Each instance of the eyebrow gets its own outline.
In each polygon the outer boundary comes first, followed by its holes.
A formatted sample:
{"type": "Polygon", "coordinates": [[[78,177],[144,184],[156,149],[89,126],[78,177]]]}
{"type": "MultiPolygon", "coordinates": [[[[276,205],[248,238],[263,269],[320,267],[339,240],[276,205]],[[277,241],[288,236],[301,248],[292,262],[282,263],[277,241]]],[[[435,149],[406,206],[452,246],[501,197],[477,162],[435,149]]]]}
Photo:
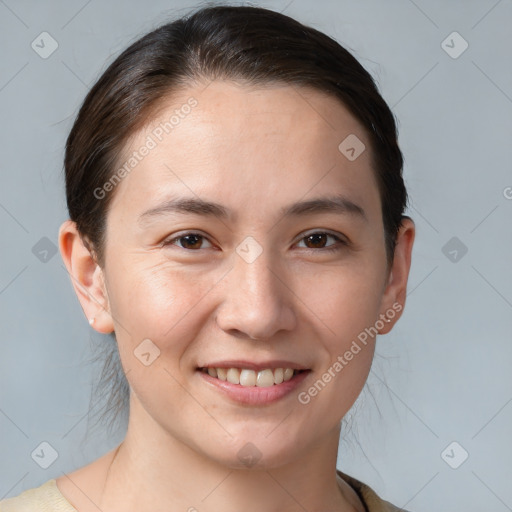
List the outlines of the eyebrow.
{"type": "MultiPolygon", "coordinates": [[[[227,220],[234,217],[232,211],[221,204],[196,198],[176,198],[167,200],[156,206],[142,213],[138,219],[139,224],[143,225],[151,218],[169,214],[185,214],[190,213],[205,216],[209,216],[225,220],[227,220]]],[[[280,210],[279,215],[283,217],[298,216],[321,213],[331,213],[347,215],[366,221],[369,221],[363,208],[346,197],[342,195],[334,195],[336,196],[323,197],[294,203],[284,207],[280,210]]]]}

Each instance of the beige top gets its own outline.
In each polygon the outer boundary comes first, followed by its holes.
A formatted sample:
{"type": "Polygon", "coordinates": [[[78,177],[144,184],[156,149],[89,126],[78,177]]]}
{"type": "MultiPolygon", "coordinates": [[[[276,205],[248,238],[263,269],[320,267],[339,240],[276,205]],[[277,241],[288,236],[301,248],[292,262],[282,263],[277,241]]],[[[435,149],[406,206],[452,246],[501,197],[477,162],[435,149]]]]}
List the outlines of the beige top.
{"type": "MultiPolygon", "coordinates": [[[[0,512],[78,512],[67,500],[61,493],[56,484],[56,479],[51,479],[38,487],[26,490],[17,496],[0,501],[0,512]]],[[[386,501],[382,500],[371,488],[354,478],[338,470],[337,471],[338,475],[353,488],[365,506],[367,512],[407,512],[405,509],[399,508],[386,501]]]]}

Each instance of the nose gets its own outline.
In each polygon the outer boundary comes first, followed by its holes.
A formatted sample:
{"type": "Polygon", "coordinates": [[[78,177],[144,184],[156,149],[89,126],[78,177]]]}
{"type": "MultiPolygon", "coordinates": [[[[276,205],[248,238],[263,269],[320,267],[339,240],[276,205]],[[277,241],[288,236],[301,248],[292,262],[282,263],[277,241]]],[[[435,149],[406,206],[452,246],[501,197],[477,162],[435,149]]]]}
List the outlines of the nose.
{"type": "Polygon", "coordinates": [[[257,340],[271,339],[281,330],[292,330],[296,324],[296,319],[293,300],[294,294],[288,285],[285,273],[277,270],[278,266],[264,250],[255,260],[249,263],[237,254],[234,255],[234,267],[229,273],[222,288],[222,302],[217,311],[216,320],[219,327],[229,334],[239,337],[247,337],[257,340]]]}

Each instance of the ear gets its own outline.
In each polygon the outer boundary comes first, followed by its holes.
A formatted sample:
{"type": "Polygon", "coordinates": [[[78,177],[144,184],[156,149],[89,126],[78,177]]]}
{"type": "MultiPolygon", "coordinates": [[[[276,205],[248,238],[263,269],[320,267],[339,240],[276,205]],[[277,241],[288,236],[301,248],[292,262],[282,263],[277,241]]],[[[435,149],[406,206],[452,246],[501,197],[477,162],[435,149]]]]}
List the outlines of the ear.
{"type": "Polygon", "coordinates": [[[94,319],[93,327],[99,332],[107,334],[114,330],[113,320],[110,313],[110,309],[103,271],[94,257],[84,244],[74,221],[68,220],[61,225],[59,232],[59,247],[62,258],[69,274],[76,294],[87,319],[94,319]]]}
{"type": "Polygon", "coordinates": [[[405,304],[408,278],[411,262],[412,249],[415,237],[415,225],[410,217],[403,216],[401,226],[397,236],[397,240],[393,262],[389,271],[389,276],[385,285],[384,291],[381,303],[381,313],[379,318],[384,320],[384,327],[379,330],[379,334],[388,334],[402,314],[405,304]],[[385,322],[384,317],[388,318],[390,322],[385,322]]]}

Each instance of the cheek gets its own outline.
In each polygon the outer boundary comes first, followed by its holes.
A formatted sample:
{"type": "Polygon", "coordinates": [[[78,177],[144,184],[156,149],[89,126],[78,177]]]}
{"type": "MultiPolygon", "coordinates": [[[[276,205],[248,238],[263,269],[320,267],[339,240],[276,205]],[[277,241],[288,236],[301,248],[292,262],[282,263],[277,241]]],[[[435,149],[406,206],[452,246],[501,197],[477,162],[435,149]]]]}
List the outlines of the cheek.
{"type": "Polygon", "coordinates": [[[365,346],[358,342],[359,348],[350,345],[346,351],[341,352],[317,378],[301,397],[302,401],[310,400],[309,404],[315,408],[315,417],[321,417],[330,418],[327,424],[337,423],[346,415],[357,399],[364,387],[371,367],[374,345],[369,343],[365,346]],[[350,353],[350,360],[346,357],[350,353]]]}
{"type": "Polygon", "coordinates": [[[183,355],[196,337],[209,316],[204,307],[204,297],[211,288],[213,279],[202,273],[201,279],[191,277],[190,272],[172,270],[167,263],[151,267],[133,265],[130,270],[111,275],[110,283],[112,292],[109,293],[120,357],[126,377],[135,393],[148,410],[162,402],[162,398],[155,401],[156,397],[166,397],[163,401],[168,403],[179,409],[188,405],[186,394],[182,393],[184,382],[184,376],[180,367],[183,361],[183,355]]]}
{"type": "Polygon", "coordinates": [[[153,266],[141,265],[132,265],[112,274],[109,280],[110,285],[109,292],[110,304],[118,338],[122,343],[119,350],[133,350],[145,339],[151,339],[161,350],[178,352],[190,342],[201,325],[198,315],[205,314],[201,308],[208,293],[219,279],[216,271],[208,272],[188,271],[182,266],[178,269],[166,261],[153,266]]]}
{"type": "Polygon", "coordinates": [[[350,337],[355,337],[366,328],[374,324],[379,316],[382,285],[382,276],[375,266],[360,264],[349,264],[333,269],[318,271],[313,274],[303,274],[301,278],[296,281],[294,291],[301,300],[296,303],[305,305],[311,317],[311,311],[324,325],[329,339],[333,339],[335,344],[350,337]]]}
{"type": "Polygon", "coordinates": [[[368,265],[355,265],[342,269],[316,274],[314,279],[306,279],[301,282],[301,297],[307,297],[308,315],[312,318],[311,311],[319,321],[319,341],[325,352],[315,386],[306,391],[310,399],[316,402],[317,412],[332,417],[340,414],[344,415],[351,407],[364,386],[373,360],[376,336],[375,323],[379,319],[381,280],[376,268],[368,265]]]}

